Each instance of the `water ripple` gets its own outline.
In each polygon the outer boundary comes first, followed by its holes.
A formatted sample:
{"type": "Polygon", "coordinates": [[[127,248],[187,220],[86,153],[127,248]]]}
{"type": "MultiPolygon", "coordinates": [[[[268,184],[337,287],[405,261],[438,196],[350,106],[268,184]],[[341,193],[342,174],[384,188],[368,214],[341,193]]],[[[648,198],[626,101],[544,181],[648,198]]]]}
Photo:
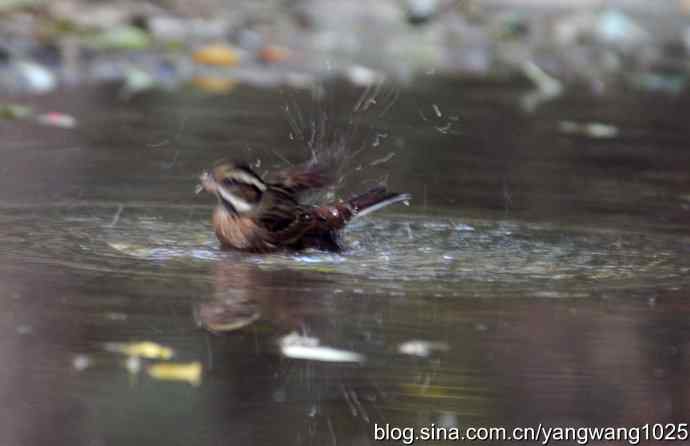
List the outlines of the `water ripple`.
{"type": "Polygon", "coordinates": [[[382,215],[360,222],[344,234],[345,251],[337,254],[312,251],[266,255],[244,255],[220,250],[207,219],[174,209],[139,211],[124,212],[115,225],[111,225],[112,217],[102,210],[91,210],[88,215],[73,215],[74,211],[16,212],[3,215],[0,224],[3,228],[0,243],[8,256],[26,261],[64,261],[73,267],[121,270],[164,264],[176,271],[192,273],[202,271],[214,262],[227,258],[264,270],[295,270],[357,278],[358,287],[370,283],[393,289],[433,289],[437,295],[469,295],[483,297],[510,294],[511,290],[533,290],[536,296],[588,296],[606,289],[643,289],[647,285],[674,287],[686,283],[690,264],[686,255],[688,242],[653,233],[626,233],[555,227],[517,222],[473,221],[460,222],[444,218],[382,215]]]}

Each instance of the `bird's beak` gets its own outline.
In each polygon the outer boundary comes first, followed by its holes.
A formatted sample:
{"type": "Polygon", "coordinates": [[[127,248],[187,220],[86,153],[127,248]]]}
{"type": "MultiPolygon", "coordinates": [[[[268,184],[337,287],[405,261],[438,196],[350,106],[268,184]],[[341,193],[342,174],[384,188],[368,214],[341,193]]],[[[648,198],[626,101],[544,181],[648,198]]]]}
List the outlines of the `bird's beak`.
{"type": "Polygon", "coordinates": [[[195,193],[198,194],[202,191],[205,190],[209,192],[214,192],[215,186],[215,182],[211,176],[208,172],[204,172],[199,176],[200,184],[196,185],[195,189],[195,193]]]}

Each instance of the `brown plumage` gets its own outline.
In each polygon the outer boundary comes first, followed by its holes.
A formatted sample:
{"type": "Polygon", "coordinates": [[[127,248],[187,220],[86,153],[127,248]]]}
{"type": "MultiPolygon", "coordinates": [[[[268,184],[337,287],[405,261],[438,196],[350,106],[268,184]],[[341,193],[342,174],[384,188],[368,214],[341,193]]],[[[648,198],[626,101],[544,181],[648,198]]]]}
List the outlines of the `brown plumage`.
{"type": "Polygon", "coordinates": [[[285,249],[296,250],[311,248],[333,251],[340,250],[339,233],[351,219],[393,203],[410,199],[410,195],[387,192],[384,187],[378,187],[346,201],[340,200],[326,205],[314,206],[299,202],[301,193],[326,186],[330,181],[327,175],[315,168],[293,169],[279,174],[275,182],[268,183],[247,166],[229,163],[223,163],[202,174],[200,188],[217,196],[218,204],[214,210],[212,219],[216,235],[223,247],[252,252],[272,252],[285,249]]]}

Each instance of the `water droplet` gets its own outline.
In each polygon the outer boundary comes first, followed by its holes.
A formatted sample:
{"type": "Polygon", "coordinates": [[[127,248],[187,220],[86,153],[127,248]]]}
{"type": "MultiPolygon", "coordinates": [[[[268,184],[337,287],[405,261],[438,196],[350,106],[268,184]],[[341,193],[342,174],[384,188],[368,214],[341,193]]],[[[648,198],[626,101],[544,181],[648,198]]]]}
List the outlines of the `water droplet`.
{"type": "Polygon", "coordinates": [[[79,354],[74,357],[72,363],[74,369],[78,371],[82,371],[88,368],[91,364],[91,360],[88,356],[83,354],[79,354]]]}

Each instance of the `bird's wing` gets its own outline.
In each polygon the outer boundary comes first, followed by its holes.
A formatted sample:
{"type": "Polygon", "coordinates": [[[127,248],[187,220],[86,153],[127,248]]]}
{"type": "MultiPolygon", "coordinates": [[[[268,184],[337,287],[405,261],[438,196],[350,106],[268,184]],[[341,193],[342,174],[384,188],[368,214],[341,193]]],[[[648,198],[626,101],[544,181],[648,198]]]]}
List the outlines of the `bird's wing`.
{"type": "Polygon", "coordinates": [[[317,221],[309,210],[300,208],[296,213],[292,222],[280,230],[272,232],[271,236],[274,241],[282,245],[290,245],[298,242],[304,235],[317,227],[319,222],[317,221]]]}
{"type": "Polygon", "coordinates": [[[271,185],[264,195],[260,209],[257,216],[261,227],[266,229],[270,233],[280,232],[289,226],[294,222],[298,215],[299,204],[294,191],[288,188],[276,185],[271,185]]]}
{"type": "Polygon", "coordinates": [[[332,175],[322,166],[315,164],[292,167],[281,171],[275,174],[275,182],[282,186],[290,189],[298,193],[304,192],[310,190],[323,188],[333,183],[332,175]]]}

